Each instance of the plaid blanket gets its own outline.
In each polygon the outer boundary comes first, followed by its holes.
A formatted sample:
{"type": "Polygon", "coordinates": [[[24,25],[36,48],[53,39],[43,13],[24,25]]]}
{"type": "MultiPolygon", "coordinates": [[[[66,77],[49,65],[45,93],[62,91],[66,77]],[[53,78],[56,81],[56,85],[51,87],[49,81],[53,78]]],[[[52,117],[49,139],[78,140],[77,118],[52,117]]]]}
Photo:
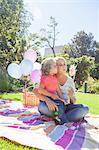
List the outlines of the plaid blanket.
{"type": "Polygon", "coordinates": [[[0,137],[5,137],[20,144],[37,148],[44,150],[98,150],[99,148],[99,116],[92,115],[88,115],[86,118],[87,122],[77,123],[73,123],[71,127],[67,127],[64,125],[55,125],[54,121],[52,120],[47,121],[43,121],[37,109],[37,107],[24,107],[21,102],[17,102],[8,100],[0,100],[0,137]]]}

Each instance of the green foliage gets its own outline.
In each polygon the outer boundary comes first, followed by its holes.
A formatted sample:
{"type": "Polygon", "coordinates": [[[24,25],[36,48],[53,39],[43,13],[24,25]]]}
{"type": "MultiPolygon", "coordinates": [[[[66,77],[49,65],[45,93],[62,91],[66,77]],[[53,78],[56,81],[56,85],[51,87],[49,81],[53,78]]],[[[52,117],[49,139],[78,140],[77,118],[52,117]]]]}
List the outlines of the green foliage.
{"type": "Polygon", "coordinates": [[[43,45],[43,43],[40,37],[37,33],[30,33],[27,38],[27,47],[32,47],[33,49],[37,49],[42,47],[43,45]]]}
{"type": "Polygon", "coordinates": [[[72,56],[71,49],[70,45],[64,45],[63,50],[62,50],[64,54],[69,54],[67,55],[72,56]]]}
{"type": "Polygon", "coordinates": [[[94,58],[93,57],[81,56],[83,57],[72,59],[74,58],[71,58],[70,63],[70,64],[74,64],[77,65],[76,80],[76,81],[79,86],[82,81],[82,84],[85,80],[86,81],[90,73],[90,71],[94,65],[94,58]]]}
{"type": "Polygon", "coordinates": [[[99,79],[99,62],[98,64],[94,64],[96,65],[91,69],[90,76],[94,78],[99,79]]]}
{"type": "Polygon", "coordinates": [[[39,33],[29,33],[31,34],[27,35],[27,49],[30,48],[31,48],[36,51],[37,55],[37,60],[36,61],[40,63],[41,63],[42,59],[41,55],[39,51],[40,47],[42,49],[43,46],[44,48],[44,44],[41,39],[41,37],[37,34],[39,33]]]}
{"type": "Polygon", "coordinates": [[[94,79],[91,77],[89,77],[87,81],[88,87],[88,92],[91,93],[98,93],[99,95],[99,80],[94,79]]]}
{"type": "Polygon", "coordinates": [[[76,58],[76,57],[80,57],[84,55],[93,56],[95,56],[96,46],[96,41],[94,41],[94,35],[93,37],[92,33],[90,33],[88,34],[83,31],[79,31],[81,32],[77,32],[77,33],[72,40],[71,44],[69,44],[69,47],[71,51],[70,56],[76,58]]]}
{"type": "Polygon", "coordinates": [[[24,46],[26,46],[26,42],[25,35],[24,35],[28,26],[30,25],[26,18],[28,18],[27,13],[24,9],[23,0],[0,0],[0,61],[0,66],[2,66],[6,68],[8,64],[12,62],[13,61],[17,61],[22,59],[22,53],[24,49],[24,46]]]}
{"type": "Polygon", "coordinates": [[[97,42],[96,45],[96,49],[95,58],[95,62],[98,63],[99,63],[99,42],[97,42]]]}
{"type": "Polygon", "coordinates": [[[12,90],[12,84],[11,79],[7,74],[7,72],[1,69],[0,70],[0,93],[3,92],[8,92],[12,90]]]}
{"type": "MultiPolygon", "coordinates": [[[[57,56],[64,57],[65,60],[68,61],[69,61],[69,55],[67,54],[56,54],[56,58],[57,56]]],[[[53,54],[51,54],[46,57],[44,57],[44,59],[48,57],[53,57],[53,54]]]]}

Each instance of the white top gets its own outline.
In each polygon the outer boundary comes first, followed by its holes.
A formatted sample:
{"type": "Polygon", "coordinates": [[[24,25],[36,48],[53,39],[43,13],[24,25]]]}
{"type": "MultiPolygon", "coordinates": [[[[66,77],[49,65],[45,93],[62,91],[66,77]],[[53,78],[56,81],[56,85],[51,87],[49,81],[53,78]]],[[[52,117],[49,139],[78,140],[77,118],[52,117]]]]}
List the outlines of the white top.
{"type": "Polygon", "coordinates": [[[74,93],[75,91],[75,84],[72,78],[71,77],[67,77],[67,80],[64,85],[60,85],[61,90],[63,94],[65,100],[67,101],[68,99],[68,91],[71,87],[72,88],[74,89],[74,93]]]}

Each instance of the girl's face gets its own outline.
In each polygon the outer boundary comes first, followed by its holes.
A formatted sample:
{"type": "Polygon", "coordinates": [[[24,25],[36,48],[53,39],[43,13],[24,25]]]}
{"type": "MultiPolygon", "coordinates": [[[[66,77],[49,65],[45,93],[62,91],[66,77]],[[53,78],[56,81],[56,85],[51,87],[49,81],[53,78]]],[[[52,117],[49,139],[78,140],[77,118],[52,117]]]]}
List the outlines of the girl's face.
{"type": "Polygon", "coordinates": [[[58,60],[57,61],[57,73],[60,73],[65,74],[67,70],[67,66],[64,60],[60,59],[58,60]]]}
{"type": "Polygon", "coordinates": [[[54,75],[57,74],[57,67],[56,62],[53,62],[51,66],[50,75],[54,75]]]}

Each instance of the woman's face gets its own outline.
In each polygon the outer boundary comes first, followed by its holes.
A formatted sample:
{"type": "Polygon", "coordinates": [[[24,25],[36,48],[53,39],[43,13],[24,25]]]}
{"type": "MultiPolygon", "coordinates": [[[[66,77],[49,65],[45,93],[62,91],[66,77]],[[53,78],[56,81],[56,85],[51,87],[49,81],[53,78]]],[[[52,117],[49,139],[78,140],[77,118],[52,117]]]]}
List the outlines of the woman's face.
{"type": "Polygon", "coordinates": [[[60,73],[65,74],[67,70],[67,66],[64,60],[60,59],[58,60],[57,61],[57,73],[60,73]]]}

